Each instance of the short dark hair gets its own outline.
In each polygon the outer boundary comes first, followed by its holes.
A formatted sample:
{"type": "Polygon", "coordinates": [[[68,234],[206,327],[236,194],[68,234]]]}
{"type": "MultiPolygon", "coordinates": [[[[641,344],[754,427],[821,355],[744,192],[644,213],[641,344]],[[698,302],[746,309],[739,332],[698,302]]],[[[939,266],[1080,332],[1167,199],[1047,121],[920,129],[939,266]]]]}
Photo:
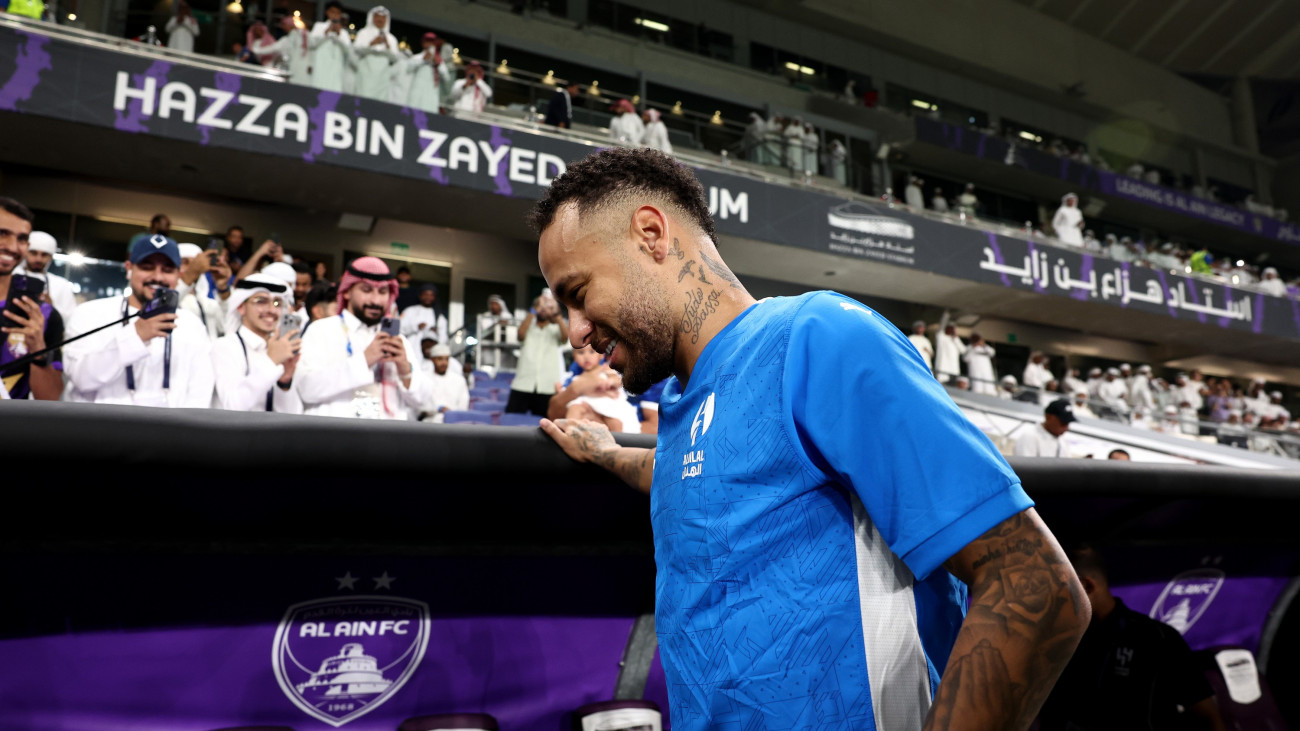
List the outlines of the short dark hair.
{"type": "Polygon", "coordinates": [[[151,227],[157,225],[162,219],[166,219],[170,222],[170,217],[163,213],[159,213],[154,215],[151,219],[150,224],[151,227]]]}
{"type": "Polygon", "coordinates": [[[298,259],[291,266],[296,273],[303,274],[307,274],[311,276],[315,279],[314,272],[314,265],[310,264],[304,260],[298,259]]]}
{"type": "Polygon", "coordinates": [[[410,274],[411,272],[408,266],[404,265],[398,267],[397,274],[405,273],[410,274]]]}
{"type": "Polygon", "coordinates": [[[20,202],[12,198],[6,197],[0,197],[0,208],[10,214],[20,218],[31,224],[34,220],[34,215],[30,209],[20,202]]]}
{"type": "Polygon", "coordinates": [[[331,302],[337,299],[337,286],[323,280],[318,280],[311,288],[308,292],[305,298],[305,306],[309,312],[318,304],[331,302]]]}
{"type": "Polygon", "coordinates": [[[1123,454],[1127,458],[1131,458],[1131,456],[1126,450],[1117,448],[1112,450],[1108,453],[1108,459],[1112,459],[1115,454],[1123,454]]]}
{"type": "Polygon", "coordinates": [[[332,8],[336,8],[340,10],[344,10],[342,4],[337,0],[329,0],[331,1],[326,3],[325,8],[327,10],[332,8]]]}
{"type": "Polygon", "coordinates": [[[1071,564],[1079,575],[1088,575],[1108,583],[1109,577],[1105,559],[1093,545],[1085,542],[1080,542],[1071,546],[1067,553],[1071,564]]]}
{"type": "Polygon", "coordinates": [[[232,225],[227,229],[226,233],[227,237],[232,231],[238,231],[242,234],[244,233],[244,229],[238,225],[232,225]]]}
{"type": "Polygon", "coordinates": [[[565,173],[555,179],[545,195],[528,215],[528,222],[538,235],[552,223],[559,207],[576,201],[580,217],[596,209],[612,197],[632,193],[641,193],[661,196],[679,208],[716,244],[716,234],[704,188],[691,170],[664,153],[646,148],[610,148],[592,154],[567,168],[565,173]]]}

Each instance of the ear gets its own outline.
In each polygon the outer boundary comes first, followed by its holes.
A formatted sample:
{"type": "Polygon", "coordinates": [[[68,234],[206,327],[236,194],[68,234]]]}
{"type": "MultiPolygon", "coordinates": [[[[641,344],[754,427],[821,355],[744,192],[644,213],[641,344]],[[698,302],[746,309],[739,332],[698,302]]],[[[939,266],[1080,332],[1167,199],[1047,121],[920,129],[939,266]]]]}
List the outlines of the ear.
{"type": "Polygon", "coordinates": [[[635,210],[630,221],[631,233],[640,250],[651,255],[656,262],[661,262],[667,257],[671,242],[670,227],[666,212],[654,206],[644,205],[635,210]]]}
{"type": "Polygon", "coordinates": [[[1085,574],[1078,576],[1087,596],[1092,596],[1097,589],[1097,584],[1094,578],[1085,574]]]}

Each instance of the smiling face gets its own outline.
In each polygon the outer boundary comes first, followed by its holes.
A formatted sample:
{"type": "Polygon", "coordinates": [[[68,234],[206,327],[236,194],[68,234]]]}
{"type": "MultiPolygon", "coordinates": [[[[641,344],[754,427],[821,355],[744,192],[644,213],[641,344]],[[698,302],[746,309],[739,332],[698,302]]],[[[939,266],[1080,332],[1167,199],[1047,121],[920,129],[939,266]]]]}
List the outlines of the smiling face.
{"type": "Polygon", "coordinates": [[[0,276],[8,276],[23,261],[28,249],[28,238],[32,230],[31,222],[0,208],[0,230],[7,233],[0,233],[0,276]]]}
{"type": "Polygon", "coordinates": [[[137,301],[132,304],[138,306],[153,299],[156,289],[160,287],[175,289],[179,276],[179,269],[165,254],[155,253],[134,264],[126,263],[132,297],[137,301]]]}
{"type": "Polygon", "coordinates": [[[670,230],[670,215],[649,204],[630,211],[626,208],[590,215],[591,221],[581,222],[575,203],[561,207],[551,224],[541,233],[538,263],[557,298],[569,308],[571,344],[577,349],[590,344],[598,354],[605,355],[611,367],[622,374],[627,391],[638,394],[672,374],[674,367],[676,329],[672,315],[671,289],[663,278],[669,267],[655,265],[654,246],[668,247],[661,239],[670,230]]]}
{"type": "Polygon", "coordinates": [[[387,283],[361,281],[352,286],[345,296],[349,309],[355,317],[368,326],[372,326],[379,323],[388,307],[390,299],[389,289],[391,285],[387,283]]]}
{"type": "Polygon", "coordinates": [[[263,337],[268,337],[278,328],[283,308],[283,302],[279,297],[265,292],[257,292],[247,299],[238,309],[244,325],[263,337]]]}

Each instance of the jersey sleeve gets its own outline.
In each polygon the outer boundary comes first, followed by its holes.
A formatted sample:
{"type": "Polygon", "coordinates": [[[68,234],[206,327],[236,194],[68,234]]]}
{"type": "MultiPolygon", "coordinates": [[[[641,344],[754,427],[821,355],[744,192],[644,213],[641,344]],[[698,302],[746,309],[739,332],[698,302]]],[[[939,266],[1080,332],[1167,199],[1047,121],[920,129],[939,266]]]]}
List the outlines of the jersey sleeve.
{"type": "Polygon", "coordinates": [[[793,438],[815,467],[856,493],[879,533],[919,580],[923,579],[977,537],[1006,519],[1033,505],[1011,469],[986,436],[974,427],[948,396],[906,337],[883,317],[851,299],[830,292],[812,296],[791,319],[782,395],[786,412],[792,415],[793,438]]]}

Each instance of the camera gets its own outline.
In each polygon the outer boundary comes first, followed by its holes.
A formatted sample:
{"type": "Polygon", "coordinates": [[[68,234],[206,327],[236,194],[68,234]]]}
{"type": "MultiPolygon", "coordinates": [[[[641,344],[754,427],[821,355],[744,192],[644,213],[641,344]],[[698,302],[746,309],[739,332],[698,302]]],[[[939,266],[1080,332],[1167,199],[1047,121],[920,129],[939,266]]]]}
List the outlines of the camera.
{"type": "Polygon", "coordinates": [[[176,290],[163,287],[157,287],[151,300],[145,304],[140,316],[143,319],[149,319],[161,315],[176,313],[179,301],[179,296],[176,290]]]}

